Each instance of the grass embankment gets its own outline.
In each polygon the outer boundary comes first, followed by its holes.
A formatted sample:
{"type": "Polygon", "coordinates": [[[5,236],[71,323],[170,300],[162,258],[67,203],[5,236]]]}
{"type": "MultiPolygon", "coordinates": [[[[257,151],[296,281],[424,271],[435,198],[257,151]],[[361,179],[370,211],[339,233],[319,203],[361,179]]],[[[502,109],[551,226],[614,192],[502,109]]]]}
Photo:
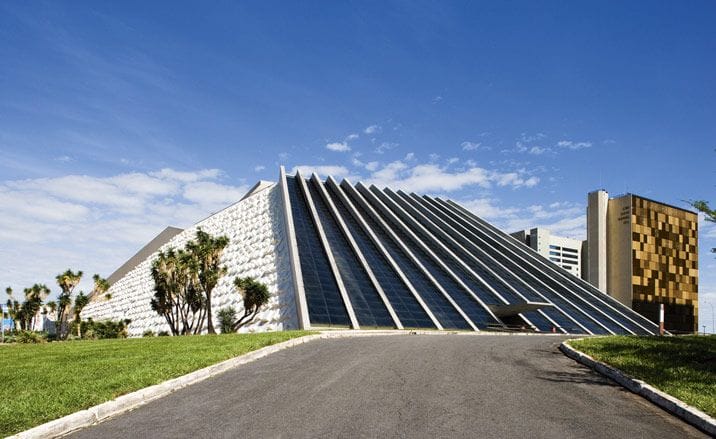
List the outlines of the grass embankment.
{"type": "Polygon", "coordinates": [[[286,331],[255,334],[233,334],[210,336],[163,337],[89,341],[59,342],[35,345],[9,345],[0,347],[0,438],[112,399],[116,397],[193,371],[260,348],[311,333],[307,331],[286,331]]]}
{"type": "Polygon", "coordinates": [[[642,380],[700,410],[712,416],[716,416],[716,336],[654,337],[614,336],[595,338],[569,342],[572,347],[614,367],[635,378],[642,380]]]}

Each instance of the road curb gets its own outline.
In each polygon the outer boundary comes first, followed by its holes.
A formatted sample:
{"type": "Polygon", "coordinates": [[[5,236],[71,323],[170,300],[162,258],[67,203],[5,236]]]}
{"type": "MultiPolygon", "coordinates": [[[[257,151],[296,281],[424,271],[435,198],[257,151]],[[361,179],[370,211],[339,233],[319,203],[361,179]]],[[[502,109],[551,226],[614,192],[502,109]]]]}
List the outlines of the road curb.
{"type": "Polygon", "coordinates": [[[716,419],[701,411],[666,393],[661,391],[641,380],[635,379],[625,374],[619,370],[605,363],[599,361],[584,353],[573,348],[565,341],[560,344],[559,349],[568,357],[592,369],[614,381],[628,390],[645,398],[663,409],[712,436],[716,436],[716,419]]]}
{"type": "Polygon", "coordinates": [[[134,409],[156,399],[188,386],[224,372],[237,366],[248,363],[284,349],[306,343],[314,340],[334,337],[326,334],[315,334],[296,338],[262,348],[209,366],[179,377],[120,396],[114,399],[48,422],[19,433],[7,438],[18,439],[43,438],[63,436],[79,429],[93,425],[134,409]]]}
{"type": "MultiPolygon", "coordinates": [[[[12,439],[26,439],[58,437],[101,422],[134,409],[149,402],[167,395],[175,391],[219,374],[237,366],[248,363],[284,349],[320,339],[396,335],[406,336],[415,335],[532,335],[534,334],[446,331],[406,330],[327,330],[313,335],[309,335],[292,339],[256,350],[195,371],[185,375],[120,396],[114,399],[48,422],[8,437],[12,439]]],[[[563,334],[538,334],[542,335],[565,335],[563,334]]]]}

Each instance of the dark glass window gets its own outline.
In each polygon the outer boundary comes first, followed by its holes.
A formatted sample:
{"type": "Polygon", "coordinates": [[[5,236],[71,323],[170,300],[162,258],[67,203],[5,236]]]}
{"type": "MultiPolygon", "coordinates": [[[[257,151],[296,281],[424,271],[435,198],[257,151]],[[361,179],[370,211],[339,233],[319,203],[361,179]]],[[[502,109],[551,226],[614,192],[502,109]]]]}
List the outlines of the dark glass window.
{"type": "Polygon", "coordinates": [[[294,177],[287,177],[287,183],[302,275],[310,323],[317,325],[342,326],[350,326],[350,320],[335,279],[331,271],[329,263],[305,199],[297,182],[294,177]]]}
{"type": "MultiPolygon", "coordinates": [[[[554,276],[554,283],[557,279],[565,283],[565,288],[570,295],[589,305],[590,313],[602,323],[618,333],[626,332],[620,327],[615,326],[613,322],[596,311],[600,310],[637,334],[653,333],[642,328],[627,319],[627,314],[632,320],[640,322],[645,327],[655,329],[655,325],[607,295],[582,280],[570,275],[559,267],[545,265],[539,257],[522,251],[517,247],[512,245],[504,239],[499,239],[504,247],[508,247],[523,258],[530,260],[537,266],[544,268],[544,277],[554,276]],[[603,305],[609,303],[613,309],[603,305]],[[565,282],[568,278],[572,282],[565,282]]],[[[459,212],[459,217],[472,227],[480,226],[486,233],[498,239],[502,236],[500,231],[488,223],[475,216],[463,208],[439,200],[435,201],[430,200],[447,206],[454,212],[459,212]]]]}
{"type": "MultiPolygon", "coordinates": [[[[528,300],[544,303],[545,299],[525,287],[522,281],[513,274],[498,264],[485,253],[482,248],[472,248],[473,252],[467,252],[465,248],[455,245],[451,240],[445,240],[444,243],[459,256],[478,274],[504,297],[510,303],[522,303],[526,300],[515,293],[503,282],[509,282],[510,286],[518,290],[528,300]],[[488,267],[505,281],[500,281],[496,276],[484,269],[482,264],[488,267]],[[478,259],[480,263],[474,262],[473,257],[478,259]]],[[[459,232],[464,232],[445,212],[430,205],[421,199],[414,200],[422,212],[430,219],[438,219],[453,227],[459,232]]],[[[584,332],[576,326],[573,322],[557,309],[553,308],[544,308],[543,313],[548,315],[553,321],[566,330],[576,333],[584,332]]],[[[541,330],[550,331],[554,325],[541,314],[536,312],[530,312],[523,315],[527,318],[541,330]]],[[[471,243],[465,241],[465,236],[454,235],[463,245],[469,247],[471,243]]],[[[445,232],[451,234],[450,230],[445,226],[445,232]]]]}
{"type": "Polygon", "coordinates": [[[306,181],[323,228],[336,264],[357,320],[361,327],[394,327],[395,325],[386,307],[356,255],[352,249],[350,243],[341,230],[338,223],[313,182],[306,181]]]}
{"type": "Polygon", "coordinates": [[[430,310],[444,328],[457,329],[470,329],[469,325],[432,282],[401,248],[382,228],[380,224],[371,216],[351,194],[351,198],[355,201],[354,205],[358,208],[361,215],[376,234],[390,255],[410,281],[430,310]]]}
{"type": "Polygon", "coordinates": [[[329,185],[325,185],[341,216],[349,229],[360,250],[364,256],[398,317],[405,328],[435,328],[434,324],[428,315],[377,246],[356,220],[336,192],[343,189],[335,189],[329,185]]]}

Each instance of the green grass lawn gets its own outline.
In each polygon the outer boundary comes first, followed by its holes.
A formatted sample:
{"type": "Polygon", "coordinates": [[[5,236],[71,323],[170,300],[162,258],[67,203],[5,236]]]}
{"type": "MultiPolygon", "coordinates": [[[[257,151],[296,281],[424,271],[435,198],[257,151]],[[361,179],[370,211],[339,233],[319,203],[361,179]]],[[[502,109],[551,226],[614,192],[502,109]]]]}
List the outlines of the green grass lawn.
{"type": "Polygon", "coordinates": [[[233,334],[210,336],[165,337],[61,342],[33,345],[20,344],[0,346],[0,437],[19,432],[40,424],[112,399],[116,397],[266,346],[311,333],[307,331],[287,331],[255,334],[233,334]]]}
{"type": "Polygon", "coordinates": [[[636,378],[644,381],[663,391],[712,416],[716,416],[716,336],[652,337],[620,336],[593,338],[568,342],[571,346],[636,378]]]}

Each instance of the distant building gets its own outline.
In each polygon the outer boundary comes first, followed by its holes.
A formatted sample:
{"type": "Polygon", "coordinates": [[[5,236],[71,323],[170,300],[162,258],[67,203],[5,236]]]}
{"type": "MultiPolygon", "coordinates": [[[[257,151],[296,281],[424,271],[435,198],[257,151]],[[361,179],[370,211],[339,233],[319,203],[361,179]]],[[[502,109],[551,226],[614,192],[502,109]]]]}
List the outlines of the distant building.
{"type": "Polygon", "coordinates": [[[583,278],[582,273],[582,253],[583,241],[569,238],[552,235],[548,229],[538,227],[528,230],[518,231],[510,235],[577,277],[583,278]]]}
{"type": "Polygon", "coordinates": [[[654,322],[658,322],[659,304],[665,304],[665,327],[674,331],[693,332],[698,331],[698,218],[696,213],[632,194],[627,194],[610,199],[607,191],[599,190],[588,194],[587,225],[587,267],[586,279],[593,285],[654,322]]]}

